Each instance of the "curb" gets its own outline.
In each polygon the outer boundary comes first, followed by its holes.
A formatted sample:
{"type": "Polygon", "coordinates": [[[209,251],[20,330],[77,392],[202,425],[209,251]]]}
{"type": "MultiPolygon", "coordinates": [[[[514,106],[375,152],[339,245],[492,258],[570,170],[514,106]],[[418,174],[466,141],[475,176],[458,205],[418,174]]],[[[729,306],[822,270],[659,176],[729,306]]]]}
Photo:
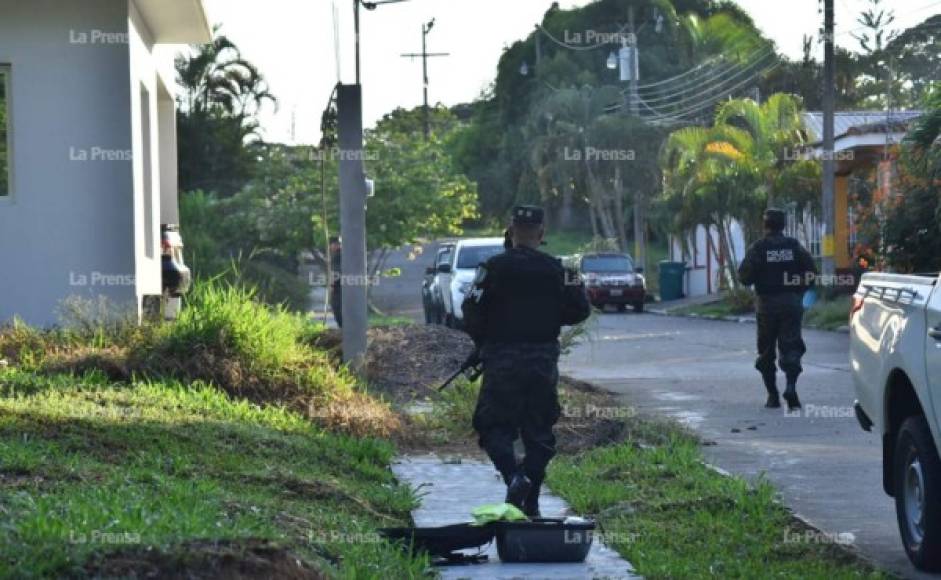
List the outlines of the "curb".
{"type": "MultiPolygon", "coordinates": [[[[648,308],[647,312],[655,315],[682,318],[698,319],[729,322],[754,324],[758,321],[752,316],[732,316],[704,315],[693,313],[685,314],[672,312],[665,309],[652,309],[648,308]]],[[[804,329],[816,330],[824,332],[830,332],[844,334],[849,334],[850,330],[849,326],[842,326],[835,329],[827,329],[805,325],[804,329]]]]}

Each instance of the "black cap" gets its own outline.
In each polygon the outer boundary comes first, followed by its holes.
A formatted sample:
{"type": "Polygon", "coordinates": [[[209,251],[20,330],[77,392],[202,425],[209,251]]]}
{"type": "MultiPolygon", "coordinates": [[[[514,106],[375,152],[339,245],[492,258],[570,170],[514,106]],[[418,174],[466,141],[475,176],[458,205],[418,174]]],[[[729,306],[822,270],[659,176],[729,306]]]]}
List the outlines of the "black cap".
{"type": "Polygon", "coordinates": [[[544,221],[544,211],[541,207],[535,206],[521,205],[513,208],[512,213],[512,223],[515,225],[542,225],[544,221]]]}
{"type": "Polygon", "coordinates": [[[769,208],[764,213],[764,226],[775,231],[779,231],[785,229],[787,221],[786,213],[782,210],[777,208],[769,208]]]}

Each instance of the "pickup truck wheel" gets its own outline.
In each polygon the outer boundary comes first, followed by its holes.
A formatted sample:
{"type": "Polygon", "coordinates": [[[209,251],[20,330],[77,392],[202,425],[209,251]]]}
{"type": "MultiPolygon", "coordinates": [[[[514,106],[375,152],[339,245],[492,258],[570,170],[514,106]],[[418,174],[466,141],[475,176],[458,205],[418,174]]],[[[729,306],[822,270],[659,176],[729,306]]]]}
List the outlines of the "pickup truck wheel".
{"type": "Polygon", "coordinates": [[[634,312],[637,313],[643,313],[645,309],[645,304],[643,301],[639,301],[633,305],[634,312]]]}
{"type": "Polygon", "coordinates": [[[932,572],[941,571],[941,460],[935,447],[927,421],[923,416],[914,416],[905,420],[900,428],[896,443],[894,473],[896,509],[899,526],[904,546],[911,561],[919,569],[932,572]]]}

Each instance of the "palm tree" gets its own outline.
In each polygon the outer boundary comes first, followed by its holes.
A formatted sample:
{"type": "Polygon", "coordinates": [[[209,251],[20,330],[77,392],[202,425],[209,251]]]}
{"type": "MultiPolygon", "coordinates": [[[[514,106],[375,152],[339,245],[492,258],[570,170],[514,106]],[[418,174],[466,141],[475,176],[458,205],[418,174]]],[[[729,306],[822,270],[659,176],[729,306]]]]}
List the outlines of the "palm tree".
{"type": "MultiPolygon", "coordinates": [[[[789,201],[805,206],[814,201],[819,184],[819,166],[803,157],[804,136],[799,98],[783,94],[775,94],[761,105],[749,99],[733,100],[721,105],[713,127],[686,127],[671,134],[661,155],[661,164],[664,170],[665,196],[677,213],[677,230],[685,231],[700,224],[717,228],[722,252],[733,262],[737,262],[731,236],[732,222],[739,221],[750,240],[758,236],[763,209],[789,201]]],[[[735,275],[728,275],[729,279],[736,285],[735,275]]]]}
{"type": "Polygon", "coordinates": [[[266,100],[277,106],[277,100],[271,92],[263,76],[254,65],[243,59],[237,46],[225,36],[219,34],[216,26],[213,42],[199,47],[194,55],[178,57],[175,64],[179,81],[185,92],[183,105],[186,112],[198,114],[219,109],[228,115],[245,118],[256,114],[266,100]]]}

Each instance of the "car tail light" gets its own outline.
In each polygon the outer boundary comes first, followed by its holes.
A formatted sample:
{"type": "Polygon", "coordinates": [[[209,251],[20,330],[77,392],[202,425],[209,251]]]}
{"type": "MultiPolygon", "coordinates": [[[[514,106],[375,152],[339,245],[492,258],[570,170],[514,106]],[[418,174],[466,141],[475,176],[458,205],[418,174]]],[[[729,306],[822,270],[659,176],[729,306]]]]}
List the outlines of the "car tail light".
{"type": "Polygon", "coordinates": [[[849,314],[849,319],[851,323],[854,315],[862,309],[866,299],[862,296],[857,295],[853,297],[853,300],[849,314]]]}

